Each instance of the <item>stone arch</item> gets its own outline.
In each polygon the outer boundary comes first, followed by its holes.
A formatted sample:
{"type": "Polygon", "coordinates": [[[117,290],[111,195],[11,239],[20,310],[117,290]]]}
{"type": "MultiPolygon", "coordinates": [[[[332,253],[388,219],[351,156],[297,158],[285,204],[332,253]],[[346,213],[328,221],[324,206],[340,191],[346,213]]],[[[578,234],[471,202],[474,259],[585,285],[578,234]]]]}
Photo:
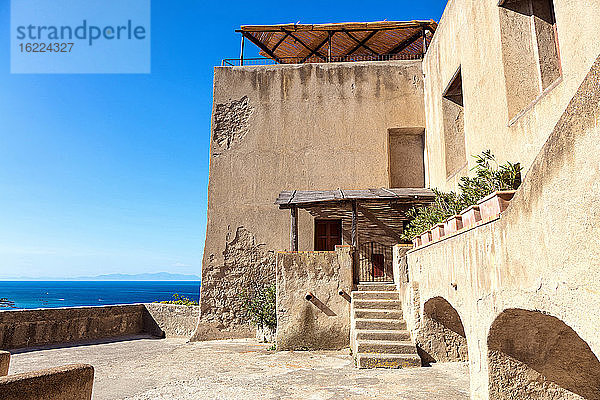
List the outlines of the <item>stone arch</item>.
{"type": "Polygon", "coordinates": [[[420,355],[425,363],[455,361],[468,361],[468,356],[467,341],[462,321],[457,311],[448,301],[441,297],[435,297],[428,300],[424,305],[423,317],[417,338],[417,345],[420,355]]]}
{"type": "Polygon", "coordinates": [[[491,326],[488,336],[489,399],[512,399],[521,398],[544,399],[600,399],[600,363],[586,342],[571,328],[559,319],[541,312],[518,309],[507,309],[498,316],[491,326]]]}

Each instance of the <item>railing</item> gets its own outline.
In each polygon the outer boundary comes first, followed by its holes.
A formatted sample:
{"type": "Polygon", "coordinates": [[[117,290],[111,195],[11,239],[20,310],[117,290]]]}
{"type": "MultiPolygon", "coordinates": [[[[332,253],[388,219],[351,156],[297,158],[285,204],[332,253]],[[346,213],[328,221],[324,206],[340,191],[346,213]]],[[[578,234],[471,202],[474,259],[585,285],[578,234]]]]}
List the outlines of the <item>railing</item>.
{"type": "Polygon", "coordinates": [[[424,58],[422,54],[413,55],[411,54],[393,54],[389,55],[354,55],[339,57],[333,57],[329,58],[314,56],[308,57],[281,57],[276,60],[271,58],[264,57],[236,59],[223,59],[221,66],[248,66],[265,65],[288,64],[319,63],[349,62],[366,61],[382,61],[405,60],[416,60],[424,58]]]}
{"type": "Polygon", "coordinates": [[[355,283],[374,282],[393,282],[392,257],[392,246],[374,242],[368,242],[359,245],[358,254],[355,260],[355,270],[354,275],[355,279],[355,283]]]}

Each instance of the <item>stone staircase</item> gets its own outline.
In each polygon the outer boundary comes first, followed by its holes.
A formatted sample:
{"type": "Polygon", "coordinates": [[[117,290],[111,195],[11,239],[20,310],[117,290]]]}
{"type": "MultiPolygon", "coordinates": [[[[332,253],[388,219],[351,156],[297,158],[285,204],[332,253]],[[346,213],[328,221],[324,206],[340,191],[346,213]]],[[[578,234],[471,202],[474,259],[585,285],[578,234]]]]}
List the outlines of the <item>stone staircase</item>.
{"type": "Polygon", "coordinates": [[[358,285],[358,290],[352,292],[351,309],[351,345],[357,368],[396,368],[417,367],[421,366],[421,360],[417,353],[415,345],[411,341],[410,335],[406,328],[406,323],[403,318],[401,305],[395,285],[391,283],[370,283],[358,285]]]}

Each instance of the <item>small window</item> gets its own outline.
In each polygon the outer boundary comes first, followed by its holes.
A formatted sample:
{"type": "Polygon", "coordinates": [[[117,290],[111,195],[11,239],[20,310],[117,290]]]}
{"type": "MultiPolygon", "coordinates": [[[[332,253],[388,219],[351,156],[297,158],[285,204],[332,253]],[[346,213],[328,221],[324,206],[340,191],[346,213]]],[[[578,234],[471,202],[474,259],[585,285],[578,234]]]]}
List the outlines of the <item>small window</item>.
{"type": "Polygon", "coordinates": [[[335,246],[342,244],[342,220],[333,220],[315,219],[315,251],[331,251],[335,250],[335,246]]]}
{"type": "Polygon", "coordinates": [[[554,7],[552,0],[505,0],[500,6],[500,19],[502,50],[509,118],[513,119],[524,110],[561,76],[561,69],[554,7]]]}
{"type": "Polygon", "coordinates": [[[443,94],[442,102],[445,154],[446,174],[448,178],[455,174],[466,165],[465,135],[464,128],[464,111],[461,70],[460,67],[451,80],[443,94]]]}

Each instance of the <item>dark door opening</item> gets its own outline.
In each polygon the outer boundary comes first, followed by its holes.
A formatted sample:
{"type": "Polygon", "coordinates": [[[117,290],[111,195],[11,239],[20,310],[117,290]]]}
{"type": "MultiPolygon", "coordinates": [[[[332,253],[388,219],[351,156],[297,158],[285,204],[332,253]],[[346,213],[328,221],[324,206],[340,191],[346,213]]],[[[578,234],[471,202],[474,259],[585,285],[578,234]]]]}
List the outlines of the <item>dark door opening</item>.
{"type": "Polygon", "coordinates": [[[373,278],[379,278],[384,277],[385,273],[384,268],[384,255],[382,254],[373,253],[371,256],[371,260],[373,268],[373,278]]]}
{"type": "Polygon", "coordinates": [[[315,219],[315,251],[331,251],[335,250],[335,246],[342,244],[342,220],[331,220],[315,219]]]}

